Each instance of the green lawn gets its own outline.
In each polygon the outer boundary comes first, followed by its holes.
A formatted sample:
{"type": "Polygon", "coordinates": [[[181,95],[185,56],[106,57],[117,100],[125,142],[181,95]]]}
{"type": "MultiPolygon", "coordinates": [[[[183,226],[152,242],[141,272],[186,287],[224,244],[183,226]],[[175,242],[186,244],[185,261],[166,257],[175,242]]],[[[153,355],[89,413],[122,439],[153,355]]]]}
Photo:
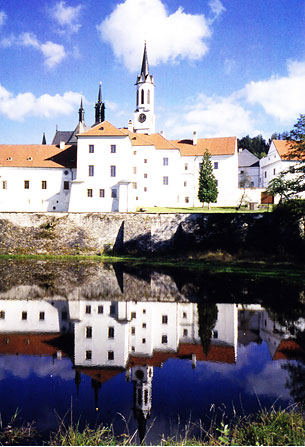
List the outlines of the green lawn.
{"type": "Polygon", "coordinates": [[[159,213],[258,213],[272,211],[271,205],[269,208],[264,206],[256,210],[249,210],[248,207],[242,207],[238,210],[234,207],[211,207],[210,211],[207,207],[204,207],[172,208],[170,207],[148,207],[138,208],[136,212],[159,213]]]}

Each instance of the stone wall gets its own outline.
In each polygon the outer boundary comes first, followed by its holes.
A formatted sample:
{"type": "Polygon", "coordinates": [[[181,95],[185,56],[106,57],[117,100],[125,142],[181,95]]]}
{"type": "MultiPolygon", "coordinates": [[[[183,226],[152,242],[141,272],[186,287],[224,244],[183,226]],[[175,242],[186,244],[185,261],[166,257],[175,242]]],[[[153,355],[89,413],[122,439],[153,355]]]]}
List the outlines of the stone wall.
{"type": "Polygon", "coordinates": [[[0,213],[0,254],[100,254],[105,252],[114,251],[118,253],[189,253],[208,250],[223,250],[230,253],[248,250],[259,250],[272,253],[284,244],[288,251],[303,250],[303,242],[304,233],[299,221],[293,229],[290,222],[285,226],[285,222],[277,222],[274,213],[240,214],[236,213],[220,214],[215,213],[185,214],[104,213],[0,213]]]}

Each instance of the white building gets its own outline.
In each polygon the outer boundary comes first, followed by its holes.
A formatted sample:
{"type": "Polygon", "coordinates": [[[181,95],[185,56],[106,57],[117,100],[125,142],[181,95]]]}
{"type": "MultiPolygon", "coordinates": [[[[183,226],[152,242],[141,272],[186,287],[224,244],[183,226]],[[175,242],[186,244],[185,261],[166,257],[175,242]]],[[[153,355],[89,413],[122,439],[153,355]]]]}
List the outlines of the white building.
{"type": "Polygon", "coordinates": [[[197,198],[199,167],[206,149],[210,152],[219,191],[217,205],[236,205],[242,192],[238,187],[238,154],[236,137],[220,138],[198,138],[195,131],[191,139],[175,140],[168,140],[160,133],[155,133],[154,94],[154,80],[149,71],[147,52],[145,45],[141,71],[136,80],[136,106],[133,123],[130,119],[127,128],[118,129],[105,120],[105,108],[102,98],[100,85],[98,99],[95,108],[95,124],[90,128],[85,125],[82,101],[79,110],[79,121],[74,131],[56,131],[52,145],[0,145],[0,211],[28,211],[37,212],[54,211],[59,212],[78,211],[89,212],[134,211],[138,208],[153,206],[184,207],[201,205],[197,198]]]}

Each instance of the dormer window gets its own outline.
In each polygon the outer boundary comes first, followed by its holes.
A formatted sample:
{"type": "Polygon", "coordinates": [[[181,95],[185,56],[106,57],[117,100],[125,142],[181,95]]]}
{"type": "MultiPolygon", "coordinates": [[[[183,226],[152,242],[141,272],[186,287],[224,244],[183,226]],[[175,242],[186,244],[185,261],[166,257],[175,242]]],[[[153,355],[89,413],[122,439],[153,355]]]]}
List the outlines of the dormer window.
{"type": "Polygon", "coordinates": [[[14,159],[12,157],[8,157],[7,160],[8,161],[12,161],[14,159]]]}
{"type": "Polygon", "coordinates": [[[33,158],[31,156],[27,158],[27,161],[33,161],[33,158]]]}

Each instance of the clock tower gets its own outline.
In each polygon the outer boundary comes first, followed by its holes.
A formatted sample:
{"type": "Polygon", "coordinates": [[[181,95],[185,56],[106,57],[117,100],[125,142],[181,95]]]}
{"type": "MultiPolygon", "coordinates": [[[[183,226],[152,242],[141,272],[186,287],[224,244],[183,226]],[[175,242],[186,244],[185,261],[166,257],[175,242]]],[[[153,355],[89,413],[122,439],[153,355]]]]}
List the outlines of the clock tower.
{"type": "Polygon", "coordinates": [[[154,81],[153,76],[149,73],[149,69],[147,53],[146,42],[145,42],[143,58],[141,70],[141,74],[137,75],[136,88],[136,109],[134,113],[134,131],[138,133],[143,133],[150,134],[155,132],[154,98],[154,81]]]}

